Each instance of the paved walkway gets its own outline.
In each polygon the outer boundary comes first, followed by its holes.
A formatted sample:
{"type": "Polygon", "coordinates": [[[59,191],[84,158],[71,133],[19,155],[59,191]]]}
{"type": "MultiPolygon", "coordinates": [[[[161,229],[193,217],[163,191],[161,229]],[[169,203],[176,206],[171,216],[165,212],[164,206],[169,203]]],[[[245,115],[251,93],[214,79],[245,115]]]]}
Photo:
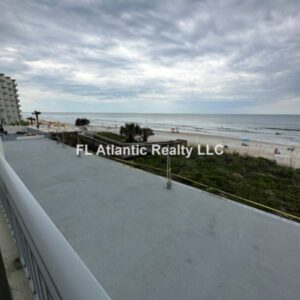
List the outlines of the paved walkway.
{"type": "Polygon", "coordinates": [[[77,158],[73,148],[65,147],[47,139],[8,141],[3,144],[7,159],[51,218],[83,260],[113,300],[167,300],[184,299],[188,300],[211,299],[245,300],[260,299],[280,300],[285,299],[299,299],[300,255],[300,229],[299,225],[213,195],[176,183],[171,191],[165,188],[165,179],[100,157],[85,157],[77,158]]]}

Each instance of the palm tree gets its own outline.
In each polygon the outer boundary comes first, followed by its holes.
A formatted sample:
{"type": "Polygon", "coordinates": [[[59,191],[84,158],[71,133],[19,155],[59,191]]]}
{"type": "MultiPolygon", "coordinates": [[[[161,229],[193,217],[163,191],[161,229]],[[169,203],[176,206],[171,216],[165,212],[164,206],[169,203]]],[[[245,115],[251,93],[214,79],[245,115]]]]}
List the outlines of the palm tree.
{"type": "Polygon", "coordinates": [[[32,115],[35,115],[36,119],[37,127],[39,130],[39,123],[38,116],[42,113],[38,111],[34,111],[33,113],[32,111],[32,115]]]}
{"type": "Polygon", "coordinates": [[[88,119],[84,118],[77,118],[75,122],[75,126],[79,127],[83,126],[87,126],[91,123],[90,122],[88,119]]]}
{"type": "Polygon", "coordinates": [[[135,137],[141,134],[141,130],[140,126],[136,123],[125,123],[125,126],[121,126],[120,131],[120,135],[126,137],[127,142],[129,142],[130,143],[135,141],[135,137]]]}
{"type": "Polygon", "coordinates": [[[30,122],[33,127],[33,121],[36,119],[32,117],[28,117],[27,120],[30,121],[30,122]]]}
{"type": "Polygon", "coordinates": [[[90,123],[90,121],[88,119],[84,118],[77,118],[75,122],[75,126],[78,127],[81,132],[86,134],[88,130],[88,126],[90,123]]]}
{"type": "Polygon", "coordinates": [[[150,128],[141,128],[141,137],[143,142],[147,142],[149,137],[154,135],[154,133],[152,129],[150,128]]]}

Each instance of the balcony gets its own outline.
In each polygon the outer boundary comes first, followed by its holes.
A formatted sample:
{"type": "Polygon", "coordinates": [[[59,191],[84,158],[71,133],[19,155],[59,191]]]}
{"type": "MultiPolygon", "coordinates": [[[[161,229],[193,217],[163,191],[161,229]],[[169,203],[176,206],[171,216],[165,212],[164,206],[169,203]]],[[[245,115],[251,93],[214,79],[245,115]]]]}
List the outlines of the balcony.
{"type": "Polygon", "coordinates": [[[20,257],[21,263],[30,282],[36,298],[54,300],[54,299],[73,300],[90,299],[109,300],[109,298],[103,289],[78,256],[30,192],[5,159],[3,153],[3,147],[0,143],[0,203],[6,214],[7,220],[12,231],[20,257]]]}

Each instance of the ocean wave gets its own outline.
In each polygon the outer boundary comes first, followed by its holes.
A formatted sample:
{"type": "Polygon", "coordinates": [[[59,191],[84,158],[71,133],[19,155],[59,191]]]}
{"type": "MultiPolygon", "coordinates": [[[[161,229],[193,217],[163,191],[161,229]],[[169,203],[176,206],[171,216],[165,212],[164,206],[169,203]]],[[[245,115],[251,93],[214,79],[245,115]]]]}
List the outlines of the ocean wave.
{"type": "Polygon", "coordinates": [[[91,121],[91,125],[105,126],[114,127],[123,125],[126,122],[135,122],[139,124],[143,127],[149,127],[155,130],[169,131],[173,128],[178,128],[180,132],[209,134],[239,138],[248,138],[252,140],[260,140],[272,142],[280,142],[285,143],[288,141],[292,144],[300,144],[300,116],[258,115],[190,115],[186,114],[182,115],[174,114],[145,114],[91,113],[42,113],[42,119],[53,119],[68,123],[74,123],[75,119],[79,117],[86,117],[91,121]]]}
{"type": "Polygon", "coordinates": [[[286,128],[269,127],[268,127],[266,127],[261,129],[265,129],[272,130],[287,131],[296,132],[300,132],[300,129],[286,128]]]}

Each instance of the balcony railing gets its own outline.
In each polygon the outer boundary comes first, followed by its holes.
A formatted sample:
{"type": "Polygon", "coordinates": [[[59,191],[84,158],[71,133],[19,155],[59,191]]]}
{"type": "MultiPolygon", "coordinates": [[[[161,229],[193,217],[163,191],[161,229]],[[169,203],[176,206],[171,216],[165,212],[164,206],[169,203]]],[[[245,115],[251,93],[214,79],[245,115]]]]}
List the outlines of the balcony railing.
{"type": "Polygon", "coordinates": [[[51,220],[24,184],[5,159],[4,155],[2,142],[0,137],[0,203],[1,205],[16,243],[20,259],[34,293],[39,299],[62,300],[80,300],[85,299],[96,300],[109,300],[109,297],[98,282],[78,256],[51,220]]]}

